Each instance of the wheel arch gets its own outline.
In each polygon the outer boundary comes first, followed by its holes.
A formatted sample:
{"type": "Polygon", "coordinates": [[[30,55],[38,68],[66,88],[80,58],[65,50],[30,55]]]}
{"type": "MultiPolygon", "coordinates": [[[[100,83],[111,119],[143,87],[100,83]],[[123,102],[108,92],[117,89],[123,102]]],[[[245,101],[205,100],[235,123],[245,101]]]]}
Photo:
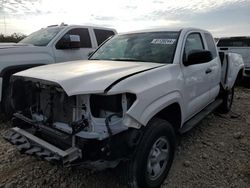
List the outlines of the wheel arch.
{"type": "Polygon", "coordinates": [[[243,73],[244,69],[242,68],[241,68],[238,73],[234,84],[235,86],[235,84],[238,85],[242,84],[243,78],[243,73]]]}
{"type": "Polygon", "coordinates": [[[145,110],[141,117],[141,123],[146,126],[148,123],[148,122],[154,118],[164,119],[165,120],[169,122],[173,126],[176,133],[178,131],[182,124],[183,116],[183,112],[180,99],[181,99],[180,96],[176,98],[176,94],[172,93],[172,95],[168,95],[167,98],[170,100],[167,100],[164,104],[161,100],[158,106],[154,103],[158,103],[160,101],[156,102],[156,101],[145,110]]]}
{"type": "MultiPolygon", "coordinates": [[[[182,93],[181,95],[180,91],[176,90],[162,96],[156,100],[154,100],[149,104],[147,104],[146,108],[139,113],[135,112],[139,111],[138,108],[132,109],[128,114],[138,121],[142,125],[146,126],[151,119],[155,117],[158,117],[164,113],[170,113],[172,109],[172,111],[178,113],[178,126],[181,126],[183,122],[184,117],[183,100],[182,93]]],[[[168,115],[169,119],[171,118],[168,115]]],[[[162,117],[164,120],[163,116],[162,117]]]]}
{"type": "Polygon", "coordinates": [[[163,119],[169,122],[173,127],[176,133],[177,133],[179,129],[181,126],[182,121],[182,117],[181,108],[178,102],[174,102],[163,109],[161,110],[152,117],[155,118],[163,119]]]}

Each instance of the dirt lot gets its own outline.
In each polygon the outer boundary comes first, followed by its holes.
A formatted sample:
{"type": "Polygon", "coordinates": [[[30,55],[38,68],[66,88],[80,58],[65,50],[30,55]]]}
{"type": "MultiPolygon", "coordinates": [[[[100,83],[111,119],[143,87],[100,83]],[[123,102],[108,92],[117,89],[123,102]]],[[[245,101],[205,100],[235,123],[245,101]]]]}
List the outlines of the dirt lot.
{"type": "MultiPolygon", "coordinates": [[[[190,132],[182,136],[179,147],[178,147],[175,160],[169,175],[163,186],[164,187],[192,188],[197,187],[201,188],[205,187],[210,188],[212,187],[221,188],[235,187],[246,188],[250,187],[250,89],[242,88],[236,88],[234,105],[231,112],[225,115],[213,114],[208,117],[204,120],[195,128],[190,132]]],[[[36,160],[35,158],[20,154],[13,146],[8,143],[1,137],[0,140],[0,187],[63,187],[70,187],[74,188],[83,187],[93,188],[112,187],[124,187],[118,183],[115,173],[111,171],[95,172],[87,170],[71,169],[64,169],[51,165],[46,162],[36,160]]],[[[0,133],[2,133],[9,127],[8,123],[1,122],[0,133]]]]}

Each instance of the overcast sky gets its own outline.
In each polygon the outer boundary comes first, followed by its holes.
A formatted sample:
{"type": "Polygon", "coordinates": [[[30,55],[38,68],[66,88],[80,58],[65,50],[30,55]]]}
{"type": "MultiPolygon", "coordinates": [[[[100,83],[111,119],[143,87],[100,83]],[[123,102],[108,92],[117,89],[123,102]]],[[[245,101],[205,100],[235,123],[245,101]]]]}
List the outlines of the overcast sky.
{"type": "Polygon", "coordinates": [[[32,32],[48,25],[59,24],[62,22],[69,24],[82,24],[101,25],[116,28],[118,32],[122,32],[146,28],[159,27],[184,27],[189,26],[203,28],[212,32],[215,37],[237,35],[246,35],[250,36],[250,0],[87,0],[0,0],[0,33],[9,34],[16,32],[28,34],[32,32]]]}

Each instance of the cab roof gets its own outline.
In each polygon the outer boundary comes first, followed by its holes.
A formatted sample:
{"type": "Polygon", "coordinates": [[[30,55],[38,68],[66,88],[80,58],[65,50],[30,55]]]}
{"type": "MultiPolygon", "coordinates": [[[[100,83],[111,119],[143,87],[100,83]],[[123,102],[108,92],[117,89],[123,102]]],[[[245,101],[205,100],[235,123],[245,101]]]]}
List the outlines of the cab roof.
{"type": "Polygon", "coordinates": [[[171,27],[162,27],[160,28],[155,28],[149,29],[137,30],[128,32],[120,33],[122,34],[126,34],[139,33],[154,32],[165,32],[163,31],[167,32],[165,31],[172,32],[178,32],[182,31],[187,32],[192,30],[197,31],[208,32],[208,31],[197,28],[189,27],[179,27],[175,28],[171,27]]]}

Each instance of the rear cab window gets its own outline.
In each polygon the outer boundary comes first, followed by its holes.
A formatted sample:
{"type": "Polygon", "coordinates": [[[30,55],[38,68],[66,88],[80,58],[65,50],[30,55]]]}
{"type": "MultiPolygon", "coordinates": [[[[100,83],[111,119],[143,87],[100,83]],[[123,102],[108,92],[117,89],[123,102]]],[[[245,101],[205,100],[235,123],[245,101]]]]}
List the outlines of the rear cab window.
{"type": "Polygon", "coordinates": [[[103,43],[106,39],[114,35],[115,35],[114,31],[108,30],[98,29],[94,29],[94,33],[97,41],[98,46],[103,43]]]}

